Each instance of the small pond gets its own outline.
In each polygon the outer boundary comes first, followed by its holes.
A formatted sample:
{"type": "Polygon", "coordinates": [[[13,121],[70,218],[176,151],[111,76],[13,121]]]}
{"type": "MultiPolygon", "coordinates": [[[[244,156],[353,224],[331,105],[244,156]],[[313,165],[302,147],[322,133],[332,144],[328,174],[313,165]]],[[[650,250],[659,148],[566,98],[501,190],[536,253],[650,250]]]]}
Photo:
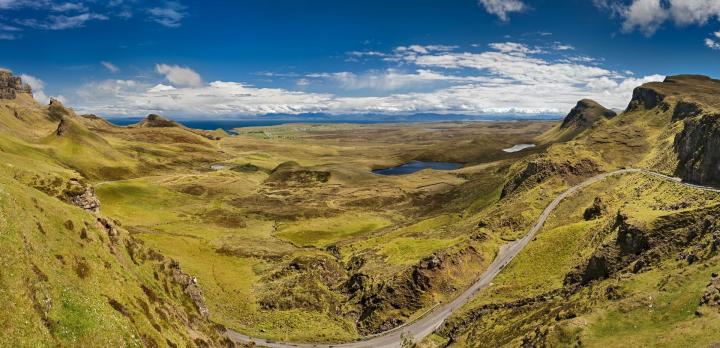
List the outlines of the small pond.
{"type": "Polygon", "coordinates": [[[375,174],[392,176],[397,175],[405,175],[414,173],[425,169],[444,170],[454,170],[463,167],[463,163],[443,162],[413,161],[394,167],[382,169],[378,169],[371,171],[375,174]]]}
{"type": "Polygon", "coordinates": [[[518,144],[509,148],[503,149],[504,152],[511,153],[518,152],[525,149],[534,147],[537,145],[533,144],[518,144]]]}

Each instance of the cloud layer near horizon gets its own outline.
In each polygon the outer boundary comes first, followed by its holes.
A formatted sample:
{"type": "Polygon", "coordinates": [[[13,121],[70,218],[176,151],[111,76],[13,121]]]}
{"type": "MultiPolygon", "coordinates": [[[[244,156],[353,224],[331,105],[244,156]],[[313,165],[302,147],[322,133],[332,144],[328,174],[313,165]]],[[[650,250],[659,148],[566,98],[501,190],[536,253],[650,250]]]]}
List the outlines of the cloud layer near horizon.
{"type": "MultiPolygon", "coordinates": [[[[659,75],[637,77],[603,68],[593,63],[593,58],[568,56],[547,58],[548,50],[568,51],[556,44],[548,47],[530,47],[520,42],[491,43],[488,49],[473,52],[463,51],[453,46],[418,46],[399,47],[391,52],[367,54],[371,59],[380,59],[398,66],[384,70],[361,73],[343,72],[324,72],[301,75],[298,81],[299,90],[257,87],[243,82],[224,81],[202,82],[201,75],[187,67],[158,63],[154,69],[166,82],[126,80],[109,80],[90,82],[78,89],[76,99],[69,100],[82,111],[104,115],[141,115],[153,112],[179,116],[215,117],[239,115],[257,115],[277,113],[381,114],[448,113],[476,115],[485,114],[559,114],[567,112],[580,98],[592,98],[609,107],[622,109],[629,101],[633,88],[643,83],[664,79],[659,75]],[[335,92],[308,92],[303,88],[320,82],[335,92]],[[342,90],[374,91],[375,93],[343,95],[342,90]],[[412,90],[423,85],[424,91],[412,90]]],[[[353,52],[353,56],[364,56],[359,52],[353,52]]]]}

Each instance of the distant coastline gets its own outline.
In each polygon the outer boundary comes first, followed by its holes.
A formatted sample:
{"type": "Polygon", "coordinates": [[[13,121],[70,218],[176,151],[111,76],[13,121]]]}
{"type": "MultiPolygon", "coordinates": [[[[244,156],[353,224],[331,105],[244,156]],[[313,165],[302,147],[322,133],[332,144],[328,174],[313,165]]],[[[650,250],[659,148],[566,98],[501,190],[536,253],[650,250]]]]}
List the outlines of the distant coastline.
{"type": "MultiPolygon", "coordinates": [[[[258,116],[254,118],[234,118],[212,119],[186,117],[178,118],[170,117],[175,120],[190,128],[208,130],[223,129],[227,131],[238,128],[275,126],[285,124],[303,123],[332,124],[348,123],[353,124],[377,124],[408,123],[453,122],[532,121],[551,121],[563,119],[561,115],[544,114],[534,115],[450,115],[431,114],[394,116],[360,115],[343,116],[311,114],[307,115],[276,115],[258,116]]],[[[131,125],[141,121],[145,117],[108,117],[107,120],[119,126],[131,125]]]]}

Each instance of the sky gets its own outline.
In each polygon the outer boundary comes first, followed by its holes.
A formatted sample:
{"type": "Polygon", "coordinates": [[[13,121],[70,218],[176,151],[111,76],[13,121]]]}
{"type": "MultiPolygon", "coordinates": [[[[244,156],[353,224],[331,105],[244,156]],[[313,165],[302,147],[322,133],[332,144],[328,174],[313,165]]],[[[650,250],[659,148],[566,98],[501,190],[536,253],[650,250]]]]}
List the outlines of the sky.
{"type": "Polygon", "coordinates": [[[477,115],[514,114],[527,115],[567,113],[580,98],[592,98],[610,108],[624,109],[635,86],[674,74],[691,73],[720,77],[720,0],[709,0],[279,0],[173,1],[127,0],[0,0],[0,66],[13,71],[33,86],[36,99],[45,104],[51,96],[82,112],[108,116],[141,116],[154,112],[176,117],[224,118],[285,114],[325,113],[334,115],[379,114],[387,115],[423,113],[477,115]]]}

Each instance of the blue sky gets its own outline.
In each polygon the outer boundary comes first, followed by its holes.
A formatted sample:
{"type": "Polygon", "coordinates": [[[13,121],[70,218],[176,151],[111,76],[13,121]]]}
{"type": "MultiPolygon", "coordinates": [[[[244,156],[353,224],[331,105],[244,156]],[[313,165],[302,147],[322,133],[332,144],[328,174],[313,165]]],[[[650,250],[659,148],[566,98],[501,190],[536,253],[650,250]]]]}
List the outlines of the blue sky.
{"type": "Polygon", "coordinates": [[[227,117],[237,115],[319,112],[338,114],[372,113],[403,114],[423,112],[471,114],[522,113],[564,113],[580,98],[591,97],[613,108],[624,108],[634,86],[682,72],[720,76],[720,0],[367,0],[363,1],[287,0],[237,1],[49,0],[0,0],[0,65],[22,75],[35,87],[37,99],[44,102],[52,95],[81,110],[108,116],[139,116],[152,112],[188,117],[227,117]]]}

